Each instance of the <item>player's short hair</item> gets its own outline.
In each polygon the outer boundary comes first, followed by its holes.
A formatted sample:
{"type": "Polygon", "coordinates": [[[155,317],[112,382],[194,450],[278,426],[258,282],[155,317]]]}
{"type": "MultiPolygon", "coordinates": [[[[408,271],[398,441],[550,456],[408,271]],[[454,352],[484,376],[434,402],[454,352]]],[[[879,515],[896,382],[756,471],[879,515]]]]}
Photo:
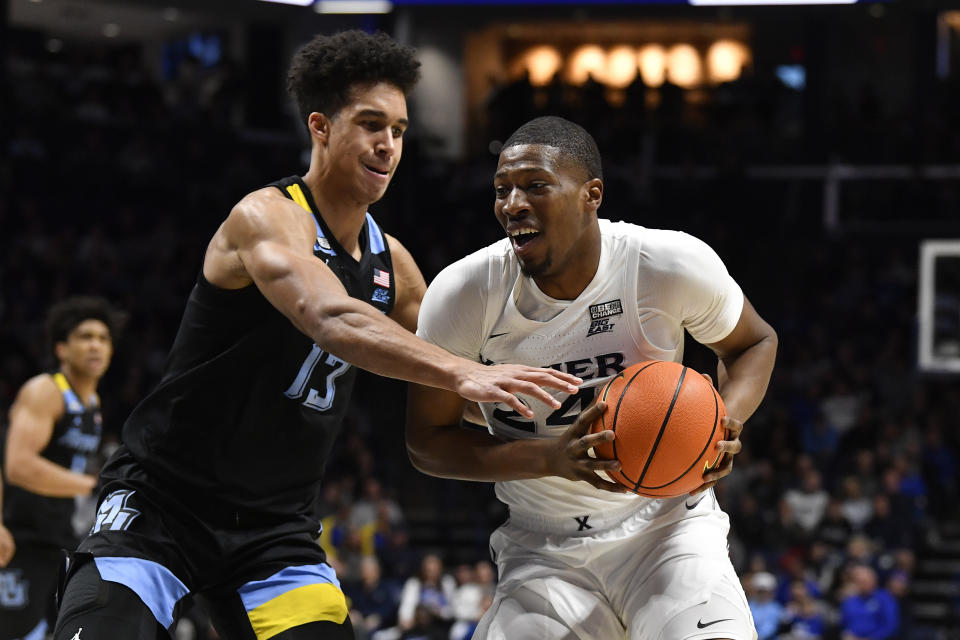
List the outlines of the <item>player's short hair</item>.
{"type": "Polygon", "coordinates": [[[540,144],[557,148],[563,154],[583,168],[587,174],[587,179],[603,178],[600,153],[593,137],[583,127],[566,119],[554,116],[544,116],[533,119],[517,129],[503,145],[503,149],[526,144],[540,144]]]}
{"type": "Polygon", "coordinates": [[[387,82],[397,86],[406,96],[420,78],[420,62],[416,59],[414,49],[401,44],[382,32],[371,34],[358,30],[348,30],[329,35],[317,35],[294,54],[287,77],[287,89],[295,101],[303,123],[313,111],[323,113],[332,119],[351,100],[350,91],[355,86],[387,82]]]}
{"type": "Polygon", "coordinates": [[[66,342],[71,332],[84,321],[91,319],[99,320],[105,324],[110,332],[111,339],[115,344],[119,332],[125,323],[127,315],[117,310],[105,298],[93,296],[74,296],[63,300],[53,305],[47,313],[46,328],[50,350],[55,354],[56,343],[66,342]]]}

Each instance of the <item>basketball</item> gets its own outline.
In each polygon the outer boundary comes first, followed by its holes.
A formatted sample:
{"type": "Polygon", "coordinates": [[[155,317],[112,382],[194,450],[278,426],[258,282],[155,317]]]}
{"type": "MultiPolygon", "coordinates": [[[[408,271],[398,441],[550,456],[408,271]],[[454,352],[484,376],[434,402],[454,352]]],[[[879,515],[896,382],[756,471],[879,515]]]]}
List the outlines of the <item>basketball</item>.
{"type": "Polygon", "coordinates": [[[616,438],[593,449],[598,458],[619,460],[621,470],[606,472],[612,479],[639,495],[658,498],[676,497],[687,493],[701,485],[704,471],[717,465],[722,457],[717,444],[726,437],[720,421],[726,413],[723,402],[711,383],[699,373],[680,364],[666,361],[647,361],[630,366],[612,380],[602,390],[598,398],[607,404],[607,409],[591,427],[591,434],[607,429],[615,431],[616,438]]]}

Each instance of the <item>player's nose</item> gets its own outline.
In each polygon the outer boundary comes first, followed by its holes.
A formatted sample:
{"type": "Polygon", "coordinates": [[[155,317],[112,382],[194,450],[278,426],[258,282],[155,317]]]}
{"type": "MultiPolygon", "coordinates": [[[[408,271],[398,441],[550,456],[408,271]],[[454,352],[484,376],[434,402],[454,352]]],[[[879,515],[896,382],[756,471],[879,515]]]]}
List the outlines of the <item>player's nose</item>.
{"type": "Polygon", "coordinates": [[[501,209],[504,214],[508,216],[515,216],[529,211],[529,204],[523,194],[522,190],[514,188],[510,190],[507,196],[503,201],[501,209]]]}

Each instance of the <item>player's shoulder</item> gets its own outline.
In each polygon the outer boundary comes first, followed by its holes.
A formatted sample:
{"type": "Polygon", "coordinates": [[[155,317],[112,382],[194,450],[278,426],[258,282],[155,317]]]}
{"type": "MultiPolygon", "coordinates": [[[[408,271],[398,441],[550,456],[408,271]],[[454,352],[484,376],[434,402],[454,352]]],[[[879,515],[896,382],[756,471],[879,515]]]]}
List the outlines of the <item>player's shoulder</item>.
{"type": "Polygon", "coordinates": [[[253,191],[247,194],[232,207],[225,224],[232,236],[245,237],[253,237],[272,234],[273,230],[302,230],[313,237],[315,224],[310,216],[306,216],[301,206],[287,198],[275,187],[268,186],[253,191]]]}
{"type": "Polygon", "coordinates": [[[456,282],[478,286],[484,289],[496,284],[492,279],[509,278],[516,261],[508,240],[504,239],[482,248],[455,261],[443,269],[434,281],[449,282],[456,282]]]}
{"type": "Polygon", "coordinates": [[[42,373],[32,377],[21,386],[14,402],[20,406],[27,405],[32,407],[55,408],[62,406],[62,395],[51,373],[42,373]]]}
{"type": "Polygon", "coordinates": [[[643,245],[645,249],[653,250],[698,249],[706,246],[704,242],[696,237],[684,231],[666,229],[650,228],[629,222],[600,219],[599,221],[602,237],[610,240],[643,245]]]}

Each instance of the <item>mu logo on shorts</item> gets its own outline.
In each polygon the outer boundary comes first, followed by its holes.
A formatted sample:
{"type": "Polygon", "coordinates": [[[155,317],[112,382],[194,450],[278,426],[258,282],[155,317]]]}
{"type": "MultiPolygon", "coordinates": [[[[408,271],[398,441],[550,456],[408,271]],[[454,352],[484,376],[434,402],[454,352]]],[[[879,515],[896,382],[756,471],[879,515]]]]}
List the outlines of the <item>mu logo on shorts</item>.
{"type": "Polygon", "coordinates": [[[10,569],[6,570],[0,570],[0,608],[9,609],[21,609],[27,606],[29,602],[28,597],[28,592],[29,582],[21,578],[21,569],[10,569]]]}
{"type": "Polygon", "coordinates": [[[119,490],[111,493],[102,502],[98,510],[95,523],[91,531],[91,535],[103,530],[116,531],[126,530],[140,514],[139,510],[128,507],[129,500],[135,494],[135,490],[119,490]]]}

